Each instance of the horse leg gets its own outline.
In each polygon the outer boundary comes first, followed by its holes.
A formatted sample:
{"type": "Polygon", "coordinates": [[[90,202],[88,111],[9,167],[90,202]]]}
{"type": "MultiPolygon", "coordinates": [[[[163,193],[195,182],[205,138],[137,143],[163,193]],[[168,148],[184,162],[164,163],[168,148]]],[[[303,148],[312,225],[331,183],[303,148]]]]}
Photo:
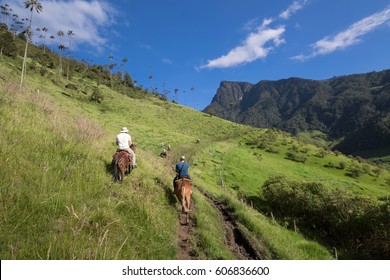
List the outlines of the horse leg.
{"type": "Polygon", "coordinates": [[[128,164],[127,168],[128,170],[128,174],[130,174],[132,170],[132,165],[131,160],[128,164]]]}
{"type": "Polygon", "coordinates": [[[191,189],[189,186],[186,193],[186,197],[187,207],[188,211],[190,211],[191,201],[191,189]]]}
{"type": "Polygon", "coordinates": [[[121,176],[121,180],[120,178],[121,182],[122,184],[125,176],[125,171],[126,167],[122,166],[121,166],[120,170],[121,176]]]}

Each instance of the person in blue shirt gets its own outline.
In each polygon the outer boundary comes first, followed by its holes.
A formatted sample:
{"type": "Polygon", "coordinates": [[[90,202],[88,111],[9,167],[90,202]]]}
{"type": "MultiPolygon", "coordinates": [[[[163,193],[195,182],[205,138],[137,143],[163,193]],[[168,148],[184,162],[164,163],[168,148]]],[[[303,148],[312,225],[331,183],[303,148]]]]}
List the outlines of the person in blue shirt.
{"type": "Polygon", "coordinates": [[[177,174],[173,181],[174,189],[175,187],[175,181],[181,178],[186,178],[190,180],[192,180],[191,179],[188,173],[189,165],[185,160],[185,156],[183,154],[180,158],[180,162],[176,164],[175,169],[177,174]]]}

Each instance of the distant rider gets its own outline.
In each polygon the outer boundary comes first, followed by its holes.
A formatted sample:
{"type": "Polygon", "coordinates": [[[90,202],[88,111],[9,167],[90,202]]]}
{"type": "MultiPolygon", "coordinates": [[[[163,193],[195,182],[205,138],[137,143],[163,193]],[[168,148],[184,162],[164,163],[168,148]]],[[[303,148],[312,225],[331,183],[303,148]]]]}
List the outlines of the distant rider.
{"type": "Polygon", "coordinates": [[[160,154],[161,157],[166,158],[167,154],[166,150],[164,148],[163,150],[160,154]]]}

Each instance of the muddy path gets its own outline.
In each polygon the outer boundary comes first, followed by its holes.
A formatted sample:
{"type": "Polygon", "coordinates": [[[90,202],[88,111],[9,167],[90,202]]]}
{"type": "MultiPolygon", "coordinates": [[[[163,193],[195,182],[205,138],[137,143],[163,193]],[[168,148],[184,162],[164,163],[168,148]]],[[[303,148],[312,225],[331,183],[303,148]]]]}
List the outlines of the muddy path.
{"type": "MultiPolygon", "coordinates": [[[[218,211],[220,213],[222,226],[224,230],[225,234],[224,238],[225,244],[229,249],[237,260],[256,260],[263,259],[261,255],[251,244],[251,243],[242,231],[237,223],[233,218],[226,205],[219,201],[211,195],[206,193],[199,188],[196,188],[203,196],[207,198],[210,202],[218,211]]],[[[185,222],[185,214],[179,214],[179,220],[180,226],[178,236],[178,246],[179,248],[177,258],[183,260],[192,260],[196,259],[192,247],[195,240],[195,218],[190,213],[188,225],[185,222]]],[[[192,199],[192,211],[196,211],[196,207],[192,199]]]]}
{"type": "MultiPolygon", "coordinates": [[[[196,256],[193,250],[193,245],[195,241],[194,233],[196,225],[195,223],[195,219],[192,214],[188,214],[188,221],[186,214],[180,213],[178,214],[179,224],[178,237],[177,241],[179,249],[177,255],[177,259],[182,260],[197,260],[196,256]]],[[[195,208],[194,202],[191,198],[191,207],[192,211],[196,211],[195,208]]]]}
{"type": "Polygon", "coordinates": [[[200,191],[216,208],[220,212],[223,223],[222,224],[224,228],[225,236],[225,243],[237,260],[257,260],[264,259],[261,255],[251,243],[251,242],[246,236],[240,228],[238,222],[234,219],[232,214],[229,210],[227,206],[223,203],[219,201],[214,197],[207,193],[200,190],[200,191]]]}

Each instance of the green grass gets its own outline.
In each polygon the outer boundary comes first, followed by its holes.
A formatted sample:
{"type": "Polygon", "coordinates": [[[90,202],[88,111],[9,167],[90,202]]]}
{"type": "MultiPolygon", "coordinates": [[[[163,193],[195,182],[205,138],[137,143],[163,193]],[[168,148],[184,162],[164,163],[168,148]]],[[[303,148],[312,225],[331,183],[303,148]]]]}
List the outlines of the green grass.
{"type": "Polygon", "coordinates": [[[235,211],[236,218],[258,239],[262,240],[270,252],[274,255],[273,258],[278,259],[311,260],[309,259],[333,259],[328,250],[319,244],[313,241],[307,240],[300,234],[292,231],[286,231],[286,229],[278,224],[270,218],[260,215],[253,209],[240,203],[232,198],[226,197],[228,203],[235,211]]]}
{"type": "Polygon", "coordinates": [[[221,218],[219,214],[215,208],[211,206],[210,202],[202,195],[200,195],[195,189],[193,196],[195,203],[196,210],[195,214],[197,230],[197,239],[195,249],[195,254],[202,258],[218,260],[219,259],[234,259],[234,257],[230,251],[226,247],[224,243],[224,239],[225,233],[223,228],[221,225],[221,218]]]}
{"type": "MultiPolygon", "coordinates": [[[[285,228],[248,205],[260,200],[259,191],[263,183],[271,176],[283,174],[293,179],[323,181],[377,197],[389,195],[390,189],[385,180],[390,177],[388,170],[382,170],[379,176],[365,174],[357,179],[345,175],[346,170],[324,167],[326,163],[344,161],[349,165],[365,165],[349,158],[329,152],[322,158],[316,156],[321,148],[304,144],[284,133],[238,125],[176,104],[164,101],[150,94],[132,99],[105,86],[100,86],[104,99],[101,104],[88,101],[96,83],[75,74],[71,82],[88,89],[88,95],[53,84],[51,80],[56,74],[54,69],[48,78],[28,70],[25,88],[20,92],[17,81],[22,61],[3,57],[0,61],[0,157],[0,176],[2,180],[0,198],[0,255],[2,259],[175,259],[177,255],[178,205],[171,191],[174,164],[179,155],[185,154],[191,165],[190,171],[194,184],[228,203],[243,231],[270,259],[332,259],[329,250],[315,242],[285,228]],[[116,149],[115,136],[123,126],[127,126],[138,148],[138,167],[122,184],[113,184],[110,166],[111,158],[116,149]],[[258,139],[262,137],[272,137],[271,152],[246,143],[248,139],[258,139]],[[307,157],[306,163],[299,163],[285,158],[288,151],[295,146],[299,146],[299,152],[307,157]],[[165,160],[160,158],[161,143],[170,144],[173,149],[165,160]],[[194,144],[200,138],[201,144],[194,144]]],[[[199,259],[230,259],[234,258],[224,243],[224,234],[220,215],[205,197],[194,191],[196,227],[194,231],[194,252],[199,259]]],[[[60,79],[62,85],[68,82],[60,79]]],[[[376,168],[368,164],[370,170],[376,168]]]]}
{"type": "MultiPolygon", "coordinates": [[[[50,99],[43,96],[37,97],[34,93],[24,92],[11,96],[2,94],[2,105],[7,105],[7,109],[3,110],[0,121],[3,131],[1,141],[1,157],[7,159],[1,162],[2,187],[1,192],[1,214],[2,224],[0,253],[4,259],[170,259],[176,258],[175,236],[171,233],[176,231],[176,208],[174,203],[166,199],[165,189],[157,184],[155,178],[164,176],[165,169],[142,163],[144,171],[148,170],[155,175],[151,177],[135,172],[122,186],[112,183],[111,175],[107,170],[112,152],[102,145],[107,138],[107,132],[94,121],[81,116],[75,117],[55,106],[50,99]],[[46,106],[48,110],[42,110],[41,106],[46,106]],[[154,209],[158,204],[158,212],[154,209]]],[[[147,158],[141,151],[140,155],[147,158]]]]}

